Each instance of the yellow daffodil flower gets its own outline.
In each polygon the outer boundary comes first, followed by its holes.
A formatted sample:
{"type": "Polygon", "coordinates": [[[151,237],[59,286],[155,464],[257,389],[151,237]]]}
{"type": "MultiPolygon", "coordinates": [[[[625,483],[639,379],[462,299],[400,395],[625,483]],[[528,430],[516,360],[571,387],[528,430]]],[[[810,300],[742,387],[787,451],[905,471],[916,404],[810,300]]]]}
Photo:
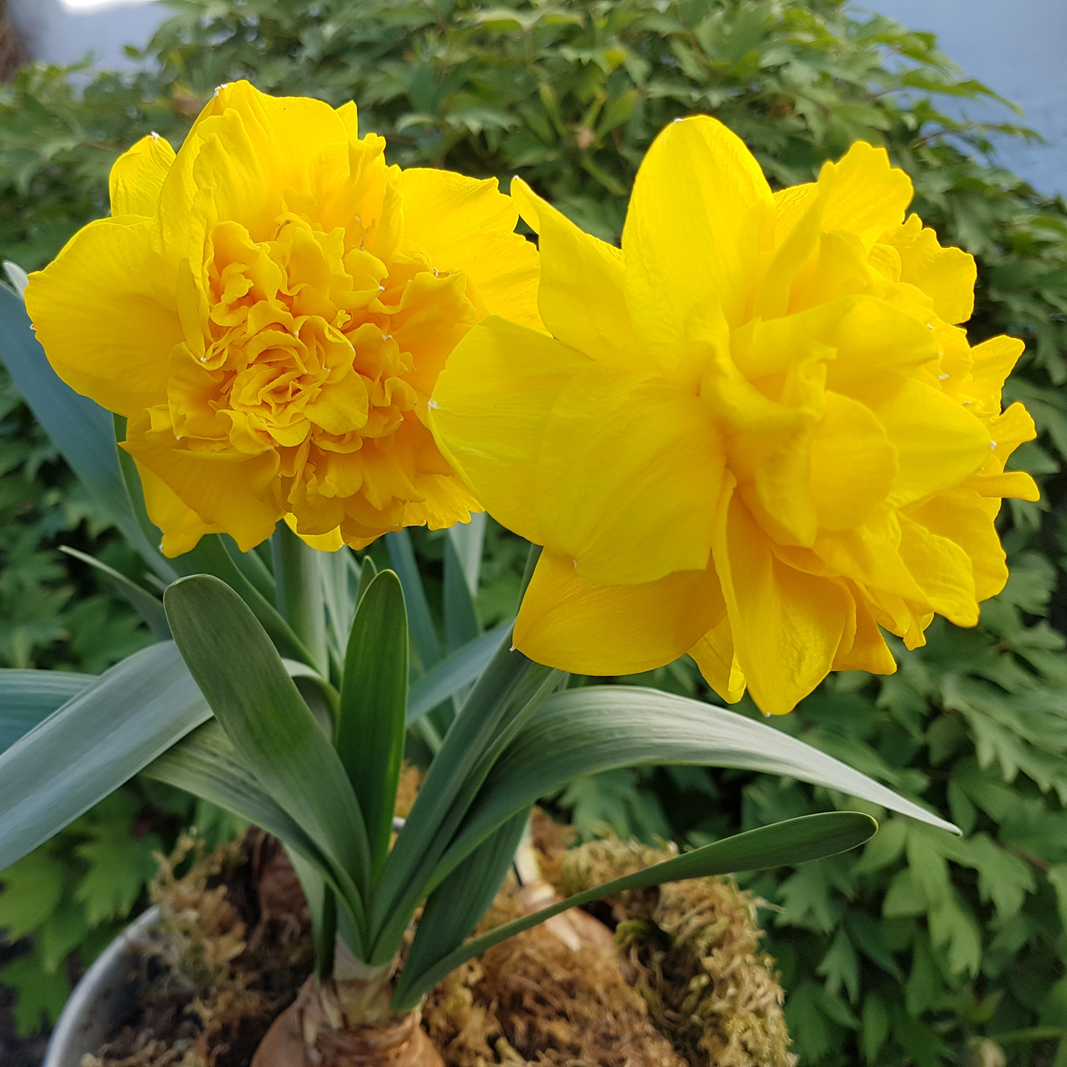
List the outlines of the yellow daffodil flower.
{"type": "Polygon", "coordinates": [[[584,233],[518,181],[511,186],[523,217],[541,237],[540,312],[551,338],[519,323],[489,317],[459,344],[435,387],[430,422],[443,452],[498,521],[544,548],[517,622],[515,644],[534,660],[571,671],[603,676],[645,671],[689,652],[713,688],[733,702],[746,690],[766,713],[786,713],[833,669],[890,673],[896,668],[879,626],[919,646],[935,612],[965,627],[978,622],[978,602],[1002,589],[1008,573],[993,522],[1004,496],[1038,499],[1028,474],[1003,470],[1012,449],[1035,435],[1032,420],[1019,403],[1001,413],[1001,385],[1024,345],[1003,335],[972,348],[960,326],[973,310],[974,260],[904,213],[912,197],[911,180],[881,150],[858,142],[839,163],[826,163],[817,181],[773,193],[746,145],[720,123],[702,115],[674,123],[656,139],[638,173],[619,250],[584,233]]]}
{"type": "Polygon", "coordinates": [[[514,232],[518,212],[493,181],[478,181],[444,171],[386,166],[382,137],[358,134],[355,104],[334,108],[313,98],[271,98],[243,82],[222,87],[204,109],[177,155],[165,139],[146,137],[115,162],[110,181],[112,217],[91,223],[74,236],[53,264],[31,278],[26,304],[53,367],[70,386],[128,419],[125,447],[141,472],[149,515],[162,529],[165,554],[187,552],[205,532],[227,532],[245,550],[267,538],[282,517],[318,547],[363,546],[385,531],[413,524],[448,526],[481,508],[441,455],[426,425],[426,404],[446,357],[471,326],[491,313],[535,327],[537,259],[535,248],[514,232]]]}

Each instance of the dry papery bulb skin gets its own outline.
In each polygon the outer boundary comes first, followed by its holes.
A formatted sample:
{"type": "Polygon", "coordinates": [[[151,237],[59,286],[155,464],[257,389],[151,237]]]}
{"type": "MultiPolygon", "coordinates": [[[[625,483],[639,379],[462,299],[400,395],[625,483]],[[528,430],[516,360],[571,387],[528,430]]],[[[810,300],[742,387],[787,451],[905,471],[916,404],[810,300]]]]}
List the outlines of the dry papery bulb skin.
{"type": "Polygon", "coordinates": [[[387,986],[357,979],[318,981],[313,975],[305,983],[292,1005],[278,1017],[261,1043],[252,1062],[252,1067],[397,1067],[444,1067],[443,1061],[420,1024],[420,1011],[400,1017],[388,1016],[372,1022],[351,1023],[349,1011],[358,1004],[366,1008],[368,996],[388,1002],[387,986]]]}

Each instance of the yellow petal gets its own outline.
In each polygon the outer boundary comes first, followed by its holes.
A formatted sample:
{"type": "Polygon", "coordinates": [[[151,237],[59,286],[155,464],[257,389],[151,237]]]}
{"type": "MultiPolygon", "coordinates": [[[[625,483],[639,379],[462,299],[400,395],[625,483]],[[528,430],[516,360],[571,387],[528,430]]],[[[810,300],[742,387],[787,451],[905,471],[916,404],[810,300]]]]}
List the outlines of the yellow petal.
{"type": "Polygon", "coordinates": [[[714,570],[674,574],[648,585],[596,586],[577,575],[572,560],[545,550],[541,556],[522,604],[515,628],[515,646],[537,662],[574,673],[598,675],[635,674],[673,661],[694,645],[697,640],[723,617],[724,607],[714,570]]]}
{"type": "Polygon", "coordinates": [[[836,356],[828,365],[827,387],[846,391],[850,384],[892,369],[906,370],[935,360],[940,352],[933,332],[905,312],[880,299],[868,296],[850,296],[797,313],[755,323],[744,331],[736,331],[735,338],[744,338],[744,344],[732,343],[732,352],[740,370],[752,380],[784,373],[802,357],[820,346],[834,350],[836,356]]]}
{"type": "Polygon", "coordinates": [[[972,315],[974,304],[974,287],[978,277],[974,257],[958,248],[940,246],[934,230],[922,226],[917,216],[912,215],[907,224],[882,238],[899,252],[901,266],[900,281],[914,285],[933,300],[935,313],[946,323],[955,324],[966,322],[972,315]]]}
{"type": "Polygon", "coordinates": [[[1001,335],[984,342],[969,350],[972,362],[970,379],[964,384],[963,391],[978,400],[985,414],[998,415],[1000,411],[1002,386],[1024,350],[1024,343],[1017,338],[1001,335]]]}
{"type": "Polygon", "coordinates": [[[154,217],[163,183],[175,158],[175,151],[167,140],[154,133],[141,139],[117,159],[110,172],[109,181],[111,216],[132,215],[154,217]]]}
{"type": "Polygon", "coordinates": [[[892,167],[885,149],[877,148],[858,140],[840,161],[823,163],[817,184],[829,186],[829,194],[823,221],[824,229],[845,231],[858,235],[868,250],[885,231],[902,223],[906,209],[913,196],[912,181],[902,169],[892,167]]]}
{"type": "Polygon", "coordinates": [[[799,700],[810,693],[828,673],[843,639],[849,614],[844,583],[803,573],[777,560],[766,535],[752,517],[739,494],[733,493],[724,504],[716,532],[714,559],[727,608],[737,661],[754,702],[767,715],[790,712],[799,700]]]}
{"type": "Polygon", "coordinates": [[[961,547],[970,561],[974,588],[974,600],[981,601],[997,594],[1003,589],[1008,577],[1005,553],[1001,545],[994,523],[1000,502],[985,498],[971,489],[959,488],[939,494],[920,505],[907,509],[907,515],[929,533],[952,542],[961,547]]]}
{"type": "Polygon", "coordinates": [[[898,471],[896,452],[877,418],[864,404],[832,392],[826,394],[826,410],[812,437],[810,457],[810,483],[820,528],[828,530],[843,530],[858,526],[882,502],[894,485],[898,471]]]}
{"type": "Polygon", "coordinates": [[[671,123],[653,142],[637,173],[621,242],[626,258],[627,303],[635,326],[665,363],[684,360],[688,346],[718,339],[720,314],[733,327],[742,321],[764,232],[774,225],[775,208],[771,192],[758,164],[742,141],[721,123],[707,116],[697,116],[671,123]]]}
{"type": "Polygon", "coordinates": [[[798,313],[842,297],[877,294],[878,288],[871,270],[866,249],[859,237],[853,233],[833,231],[819,233],[815,252],[797,272],[788,294],[788,311],[798,313]]]}
{"type": "Polygon", "coordinates": [[[758,319],[770,319],[786,314],[790,307],[790,296],[794,280],[818,246],[827,191],[816,186],[801,186],[802,194],[786,198],[775,194],[777,248],[753,305],[753,315],[758,319]],[[812,190],[815,195],[809,195],[807,190],[812,190]]]}
{"type": "Polygon", "coordinates": [[[549,414],[558,397],[577,372],[590,363],[588,358],[544,335],[495,317],[474,328],[455,348],[437,382],[428,413],[429,422],[441,451],[495,518],[506,527],[536,543],[544,543],[535,511],[534,488],[537,460],[549,414]]]}
{"type": "Polygon", "coordinates": [[[345,545],[339,528],[325,534],[302,534],[297,527],[297,520],[295,515],[288,514],[284,516],[287,526],[309,546],[320,551],[333,552],[337,551],[345,545]]]}
{"type": "Polygon", "coordinates": [[[271,535],[277,522],[285,513],[270,493],[280,460],[274,449],[254,457],[235,452],[194,452],[182,449],[177,441],[171,445],[160,443],[161,434],[149,438],[146,434],[148,419],[144,418],[129,423],[128,436],[122,447],[143,467],[147,468],[200,517],[204,524],[228,533],[238,544],[242,551],[248,551],[271,535]]]}
{"type": "Polygon", "coordinates": [[[499,192],[496,179],[476,180],[448,171],[414,167],[403,172],[400,185],[402,195],[406,237],[429,254],[434,269],[440,272],[463,272],[470,281],[468,295],[478,310],[479,319],[494,314],[535,329],[540,327],[537,306],[538,254],[533,244],[514,232],[519,213],[512,199],[499,192]]]}
{"type": "Polygon", "coordinates": [[[33,273],[26,294],[27,310],[52,366],[68,385],[112,411],[129,416],[166,399],[169,358],[172,348],[184,339],[174,298],[175,272],[152,247],[152,221],[128,217],[94,221],[77,233],[45,271],[33,273]]]}
{"type": "Polygon", "coordinates": [[[403,526],[424,525],[433,530],[449,528],[457,523],[468,523],[472,514],[485,510],[456,475],[428,474],[419,476],[417,480],[418,488],[425,498],[420,501],[405,503],[403,515],[403,526]]]}
{"type": "Polygon", "coordinates": [[[974,626],[979,619],[973,566],[967,552],[954,540],[935,534],[927,527],[901,513],[900,520],[901,529],[900,556],[922,591],[924,599],[931,609],[959,626],[974,626]]]}
{"type": "Polygon", "coordinates": [[[965,487],[973,489],[985,497],[1014,498],[1035,502],[1040,500],[1040,490],[1032,476],[1025,471],[1011,471],[998,474],[988,475],[981,473],[962,483],[965,487]]]}
{"type": "Polygon", "coordinates": [[[512,193],[524,218],[540,236],[541,266],[538,304],[543,322],[557,339],[595,359],[608,358],[634,362],[642,355],[630,321],[624,293],[625,270],[621,251],[585,232],[535,194],[520,178],[513,178],[512,193]]]}
{"type": "Polygon", "coordinates": [[[161,552],[169,559],[192,550],[203,535],[224,532],[221,527],[207,524],[149,469],[136,463],[145,499],[146,510],[152,522],[162,530],[161,552]]]}
{"type": "Polygon", "coordinates": [[[846,583],[849,594],[855,607],[855,632],[847,646],[844,641],[833,662],[833,670],[861,670],[877,674],[891,674],[896,672],[897,664],[889,649],[874,617],[871,606],[866,598],[852,583],[846,583]]]}
{"type": "Polygon", "coordinates": [[[879,511],[866,522],[854,530],[821,533],[813,550],[830,572],[844,576],[860,586],[889,594],[900,599],[921,600],[921,592],[913,577],[904,565],[900,555],[901,532],[899,519],[895,511],[886,508],[879,511]]]}
{"type": "Polygon", "coordinates": [[[537,463],[534,504],[546,546],[577,561],[577,571],[583,578],[603,584],[635,584],[655,581],[674,571],[705,569],[710,549],[713,519],[723,470],[723,448],[712,418],[699,397],[683,395],[661,380],[603,363],[592,363],[577,373],[561,393],[549,417],[537,463]]]}
{"type": "Polygon", "coordinates": [[[350,367],[339,380],[326,383],[315,400],[307,404],[303,412],[309,420],[329,433],[341,435],[360,428],[366,423],[369,404],[366,382],[362,376],[350,367]]]}
{"type": "Polygon", "coordinates": [[[745,678],[733,649],[733,642],[729,619],[725,617],[702,637],[687,653],[694,659],[707,683],[728,703],[736,703],[744,694],[746,686],[745,678]]]}
{"type": "Polygon", "coordinates": [[[959,484],[981,467],[990,455],[990,436],[985,427],[963,407],[936,389],[919,381],[900,377],[895,384],[884,382],[879,387],[853,391],[873,412],[884,428],[897,453],[899,472],[890,499],[897,507],[959,484]]]}
{"type": "Polygon", "coordinates": [[[243,80],[220,87],[193,125],[163,185],[160,200],[160,221],[164,245],[178,256],[201,254],[204,229],[216,219],[242,222],[256,241],[270,240],[288,191],[308,195],[310,162],[332,146],[349,146],[349,132],[344,119],[325,102],[308,98],[267,96],[243,80]]]}

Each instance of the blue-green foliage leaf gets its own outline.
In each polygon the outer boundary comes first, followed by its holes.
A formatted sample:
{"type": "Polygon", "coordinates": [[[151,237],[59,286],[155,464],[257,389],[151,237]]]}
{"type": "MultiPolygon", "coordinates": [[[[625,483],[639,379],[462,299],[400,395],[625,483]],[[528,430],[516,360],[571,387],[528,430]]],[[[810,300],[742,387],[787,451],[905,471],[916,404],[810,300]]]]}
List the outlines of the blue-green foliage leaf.
{"type": "Polygon", "coordinates": [[[133,776],[159,754],[210,716],[210,711],[172,642],[162,642],[135,654],[109,670],[0,755],[0,870],[30,851],[133,776]]]}
{"type": "Polygon", "coordinates": [[[411,725],[454,694],[473,683],[489,663],[503,639],[510,640],[511,624],[509,620],[451,653],[439,662],[412,685],[408,698],[407,723],[411,725]]]}
{"type": "Polygon", "coordinates": [[[3,669],[0,672],[0,753],[5,750],[26,733],[67,701],[81,692],[95,680],[94,676],[69,672],[3,669]]]}
{"type": "Polygon", "coordinates": [[[405,597],[413,645],[422,670],[429,671],[440,658],[440,645],[407,529],[386,534],[386,539],[391,563],[401,582],[405,597]]]}
{"type": "Polygon", "coordinates": [[[170,640],[171,634],[161,600],[114,569],[89,555],[67,546],[62,546],[61,551],[91,566],[103,575],[112,585],[118,594],[131,605],[158,640],[170,640]]]}
{"type": "Polygon", "coordinates": [[[348,640],[335,742],[336,750],[351,782],[366,822],[372,866],[376,873],[384,862],[390,843],[397,791],[404,752],[408,667],[408,632],[403,590],[394,571],[383,571],[371,582],[358,607],[348,640]]]}
{"type": "Polygon", "coordinates": [[[165,595],[167,614],[180,652],[241,760],[251,770],[264,789],[296,822],[330,864],[334,879],[341,885],[355,884],[358,894],[345,894],[345,902],[360,925],[372,873],[365,821],[340,759],[297,690],[273,644],[243,600],[223,582],[211,576],[197,575],[174,582],[165,595]]]}

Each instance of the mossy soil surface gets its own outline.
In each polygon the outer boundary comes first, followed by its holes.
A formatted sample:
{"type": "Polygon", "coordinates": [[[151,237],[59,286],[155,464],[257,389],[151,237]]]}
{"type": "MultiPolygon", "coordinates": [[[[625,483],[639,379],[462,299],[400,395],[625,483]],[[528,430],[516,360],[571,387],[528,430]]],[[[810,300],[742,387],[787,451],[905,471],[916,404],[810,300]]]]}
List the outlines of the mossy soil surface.
{"type": "MultiPolygon", "coordinates": [[[[570,1067],[792,1067],[781,1007],[782,995],[771,960],[759,951],[754,901],[723,879],[702,879],[603,901],[597,915],[616,936],[575,945],[566,932],[544,925],[508,941],[452,973],[432,992],[423,1009],[423,1022],[449,1067],[485,1067],[495,1064],[570,1067]]],[[[273,1018],[290,1003],[311,966],[310,930],[296,880],[275,841],[255,832],[237,845],[207,856],[189,839],[162,866],[152,894],[163,915],[158,932],[136,962],[146,987],[141,1017],[127,1020],[86,1067],[246,1067],[273,1018]]],[[[652,850],[605,840],[575,849],[563,849],[560,832],[543,819],[535,836],[544,877],[567,893],[662,858],[652,850]]],[[[509,878],[483,925],[492,926],[516,916],[527,906],[523,888],[509,878]]]]}

